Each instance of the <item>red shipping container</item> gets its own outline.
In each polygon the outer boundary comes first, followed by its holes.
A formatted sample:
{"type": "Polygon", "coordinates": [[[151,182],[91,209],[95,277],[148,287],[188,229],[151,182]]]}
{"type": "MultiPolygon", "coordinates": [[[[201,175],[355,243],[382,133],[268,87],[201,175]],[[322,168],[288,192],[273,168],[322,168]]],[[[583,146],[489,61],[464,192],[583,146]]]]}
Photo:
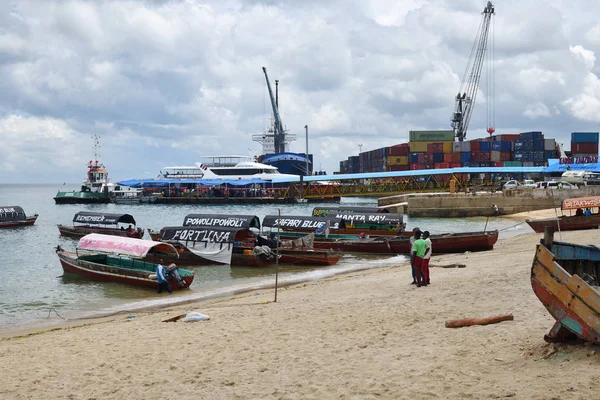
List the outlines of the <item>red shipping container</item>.
{"type": "Polygon", "coordinates": [[[490,152],[480,152],[480,162],[486,162],[490,161],[491,157],[490,152]]]}
{"type": "Polygon", "coordinates": [[[392,156],[408,156],[409,148],[408,144],[399,144],[401,145],[397,145],[386,148],[386,151],[387,155],[392,156]]]}
{"type": "Polygon", "coordinates": [[[510,152],[500,152],[500,161],[511,161],[512,157],[512,153],[510,152]]]}
{"type": "Polygon", "coordinates": [[[460,164],[462,160],[461,161],[461,157],[462,153],[458,152],[451,153],[452,155],[451,163],[458,163],[460,164]]]}
{"type": "Polygon", "coordinates": [[[419,169],[419,164],[417,163],[410,163],[410,170],[419,170],[420,168],[419,169]]]}
{"type": "Polygon", "coordinates": [[[388,171],[405,171],[409,170],[409,166],[407,165],[393,165],[388,167],[388,171]]]}
{"type": "Polygon", "coordinates": [[[473,140],[469,142],[472,144],[470,144],[471,148],[471,152],[479,152],[480,150],[480,141],[473,140]]]}
{"type": "Polygon", "coordinates": [[[480,156],[481,152],[477,151],[472,151],[470,157],[470,161],[473,162],[480,162],[480,156]]]}
{"type": "Polygon", "coordinates": [[[449,168],[449,163],[435,163],[434,165],[435,169],[442,169],[449,168]]]}
{"type": "Polygon", "coordinates": [[[427,152],[430,153],[443,153],[443,144],[441,143],[430,143],[428,144],[427,145],[427,152]]]}
{"type": "Polygon", "coordinates": [[[444,161],[445,163],[449,163],[452,162],[452,154],[454,153],[444,153],[444,161]]]}
{"type": "Polygon", "coordinates": [[[504,165],[504,163],[502,162],[494,162],[493,165],[493,167],[503,167],[504,165]]]}
{"type": "MultiPolygon", "coordinates": [[[[451,163],[450,164],[450,168],[458,168],[462,167],[462,163],[458,162],[453,162],[451,163]]],[[[460,154],[459,152],[458,154],[460,154]]]]}
{"type": "Polygon", "coordinates": [[[418,163],[424,163],[426,162],[425,159],[426,154],[424,153],[419,153],[418,156],[418,163]]]}
{"type": "Polygon", "coordinates": [[[589,154],[598,155],[598,143],[575,143],[571,142],[571,152],[575,154],[589,154]]]}
{"type": "Polygon", "coordinates": [[[520,134],[501,134],[503,135],[498,135],[498,140],[501,141],[514,141],[520,139],[520,134]]]}
{"type": "Polygon", "coordinates": [[[434,164],[432,163],[421,163],[423,164],[419,164],[419,169],[434,169],[434,164]]]}

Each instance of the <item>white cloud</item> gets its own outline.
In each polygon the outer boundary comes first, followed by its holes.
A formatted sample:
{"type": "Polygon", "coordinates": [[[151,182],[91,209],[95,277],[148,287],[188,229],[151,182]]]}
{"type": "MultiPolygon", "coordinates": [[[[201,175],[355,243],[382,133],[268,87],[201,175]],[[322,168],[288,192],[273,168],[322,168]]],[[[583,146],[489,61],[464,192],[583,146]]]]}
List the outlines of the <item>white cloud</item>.
{"type": "MultiPolygon", "coordinates": [[[[410,129],[449,129],[454,104],[485,2],[437,0],[375,1],[342,0],[293,2],[288,0],[189,0],[67,1],[23,0],[0,18],[0,138],[18,142],[16,152],[0,151],[0,181],[80,181],[84,175],[83,165],[91,151],[91,134],[101,134],[104,158],[114,179],[150,176],[169,163],[191,164],[204,155],[261,151],[251,137],[267,128],[271,111],[261,67],[266,65],[271,81],[280,80],[280,108],[284,124],[300,139],[290,145],[293,151],[304,152],[304,125],[309,125],[309,147],[315,155],[315,165],[334,172],[340,161],[358,153],[358,144],[363,143],[363,151],[406,141],[410,129]],[[31,159],[45,160],[43,169],[31,159]],[[57,140],[61,149],[50,146],[57,140]]],[[[595,55],[600,48],[600,26],[595,19],[600,7],[594,3],[578,6],[565,0],[507,1],[496,5],[494,31],[496,126],[498,134],[541,129],[548,136],[568,141],[570,131],[597,129],[600,112],[600,87],[595,55]]],[[[467,139],[487,135],[486,106],[491,103],[484,69],[467,139]]]]}

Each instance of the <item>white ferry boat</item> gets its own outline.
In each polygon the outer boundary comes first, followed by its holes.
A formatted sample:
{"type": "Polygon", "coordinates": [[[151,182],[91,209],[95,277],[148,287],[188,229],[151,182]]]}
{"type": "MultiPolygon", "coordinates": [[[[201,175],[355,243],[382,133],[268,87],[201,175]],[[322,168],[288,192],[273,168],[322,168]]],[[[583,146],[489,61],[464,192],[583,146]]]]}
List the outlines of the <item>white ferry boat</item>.
{"type": "Polygon", "coordinates": [[[195,166],[178,166],[166,167],[161,170],[161,177],[164,179],[198,180],[245,180],[258,179],[268,181],[278,178],[297,178],[297,175],[287,174],[281,174],[276,167],[256,162],[247,156],[209,156],[203,157],[212,160],[206,163],[200,162],[195,163],[195,166]]]}

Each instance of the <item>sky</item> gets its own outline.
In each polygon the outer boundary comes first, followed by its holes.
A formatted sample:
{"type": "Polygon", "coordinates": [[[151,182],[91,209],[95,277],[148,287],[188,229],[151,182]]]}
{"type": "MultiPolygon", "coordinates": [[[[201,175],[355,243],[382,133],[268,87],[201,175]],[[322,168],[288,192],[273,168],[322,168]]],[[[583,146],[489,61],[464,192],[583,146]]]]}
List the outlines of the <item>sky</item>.
{"type": "MultiPolygon", "coordinates": [[[[450,119],[486,2],[482,0],[262,0],[95,1],[1,0],[0,5],[0,142],[0,183],[77,183],[85,179],[86,163],[94,158],[94,134],[100,137],[99,161],[105,163],[112,181],[154,177],[167,165],[193,165],[207,155],[261,155],[262,146],[251,137],[267,130],[272,113],[262,66],[266,67],[272,84],[279,79],[280,116],[285,127],[299,138],[289,146],[291,151],[306,152],[305,124],[308,128],[308,151],[314,154],[315,168],[332,173],[339,170],[339,162],[364,151],[406,142],[410,130],[450,129],[450,119]]],[[[555,138],[569,149],[571,131],[600,131],[600,73],[595,54],[600,48],[600,3],[586,0],[497,0],[487,56],[493,55],[494,79],[485,67],[466,139],[484,137],[491,123],[499,134],[541,130],[547,138],[555,138]],[[494,110],[494,122],[488,123],[487,110],[494,110]]]]}

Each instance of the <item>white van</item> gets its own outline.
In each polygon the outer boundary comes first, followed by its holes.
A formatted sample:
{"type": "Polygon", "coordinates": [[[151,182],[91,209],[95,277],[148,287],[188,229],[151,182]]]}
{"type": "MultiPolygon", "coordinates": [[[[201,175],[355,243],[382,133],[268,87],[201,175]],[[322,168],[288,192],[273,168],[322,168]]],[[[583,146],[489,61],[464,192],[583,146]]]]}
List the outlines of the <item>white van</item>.
{"type": "Polygon", "coordinates": [[[595,185],[600,184],[600,173],[591,172],[587,171],[565,171],[561,177],[561,181],[570,183],[582,186],[585,185],[595,185]]]}

